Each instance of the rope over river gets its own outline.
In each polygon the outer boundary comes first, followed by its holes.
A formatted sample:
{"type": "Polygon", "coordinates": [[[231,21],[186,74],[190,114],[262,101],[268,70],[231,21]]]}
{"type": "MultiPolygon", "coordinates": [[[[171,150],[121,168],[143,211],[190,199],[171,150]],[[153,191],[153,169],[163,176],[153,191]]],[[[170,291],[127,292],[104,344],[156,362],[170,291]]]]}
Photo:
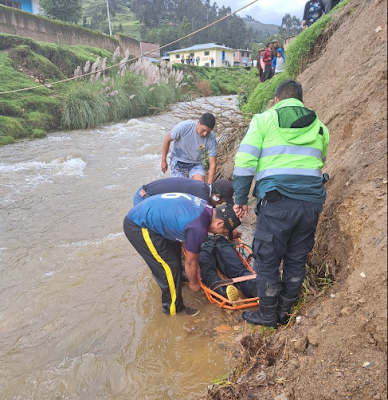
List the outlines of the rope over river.
{"type": "MultiPolygon", "coordinates": [[[[196,318],[185,315],[167,316],[161,312],[160,290],[145,263],[130,245],[122,230],[122,220],[132,205],[133,195],[142,184],[164,177],[160,169],[162,141],[165,135],[179,121],[166,114],[101,127],[93,130],[53,133],[43,140],[25,141],[0,148],[0,361],[0,399],[129,399],[136,400],[195,399],[203,395],[214,377],[227,373],[233,365],[231,354],[225,350],[225,342],[232,340],[233,331],[217,335],[207,324],[224,324],[226,312],[207,302],[204,293],[192,294],[184,287],[183,298],[202,310],[196,318]]],[[[234,101],[218,98],[219,103],[234,101]]]]}

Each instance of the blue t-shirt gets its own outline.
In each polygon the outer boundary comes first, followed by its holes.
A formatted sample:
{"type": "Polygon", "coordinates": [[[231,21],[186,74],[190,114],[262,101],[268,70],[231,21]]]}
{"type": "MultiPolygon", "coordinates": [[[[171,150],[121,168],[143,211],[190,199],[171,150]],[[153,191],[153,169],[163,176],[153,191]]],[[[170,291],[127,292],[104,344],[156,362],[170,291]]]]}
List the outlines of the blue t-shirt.
{"type": "Polygon", "coordinates": [[[130,210],[126,217],[137,225],[151,230],[158,233],[169,240],[185,242],[185,246],[188,251],[196,254],[200,253],[202,244],[206,241],[208,234],[208,228],[211,222],[213,213],[213,208],[204,200],[192,195],[185,193],[167,193],[152,196],[146,199],[130,210]]]}
{"type": "Polygon", "coordinates": [[[212,131],[204,137],[201,137],[197,134],[196,129],[198,121],[188,120],[190,121],[184,121],[178,124],[172,129],[170,134],[171,138],[174,142],[172,147],[171,154],[172,159],[186,163],[202,163],[202,156],[207,149],[209,157],[216,157],[218,152],[217,145],[217,141],[214,133],[212,131]]]}

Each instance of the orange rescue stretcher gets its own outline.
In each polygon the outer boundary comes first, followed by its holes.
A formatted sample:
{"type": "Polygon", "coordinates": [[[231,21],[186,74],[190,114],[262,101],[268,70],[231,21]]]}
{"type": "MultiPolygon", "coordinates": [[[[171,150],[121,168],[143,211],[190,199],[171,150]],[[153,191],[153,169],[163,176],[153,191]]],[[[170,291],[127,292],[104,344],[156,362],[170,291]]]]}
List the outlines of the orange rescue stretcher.
{"type": "MultiPolygon", "coordinates": [[[[208,298],[209,302],[216,304],[220,307],[226,309],[233,310],[237,310],[252,307],[258,306],[259,297],[251,298],[242,298],[238,300],[232,301],[226,298],[212,290],[206,286],[201,281],[200,283],[203,290],[208,298]]],[[[244,281],[252,279],[256,279],[256,274],[250,265],[252,258],[252,252],[250,248],[246,245],[239,239],[237,239],[238,244],[235,246],[235,250],[242,261],[246,269],[250,271],[252,275],[250,276],[248,275],[246,276],[229,279],[221,275],[220,285],[227,285],[244,281]]],[[[245,297],[242,294],[241,292],[241,297],[245,297]]]]}

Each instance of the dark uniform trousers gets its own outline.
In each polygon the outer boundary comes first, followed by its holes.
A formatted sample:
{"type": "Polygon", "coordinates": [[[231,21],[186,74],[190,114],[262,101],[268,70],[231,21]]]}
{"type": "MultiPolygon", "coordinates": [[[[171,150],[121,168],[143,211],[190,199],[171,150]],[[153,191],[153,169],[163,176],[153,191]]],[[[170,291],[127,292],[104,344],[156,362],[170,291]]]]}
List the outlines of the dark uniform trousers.
{"type": "Polygon", "coordinates": [[[182,281],[181,246],[180,241],[172,241],[165,238],[160,234],[146,228],[142,228],[126,218],[124,220],[124,232],[129,241],[145,261],[151,270],[154,277],[162,291],[162,308],[164,313],[169,314],[176,314],[184,309],[181,291],[182,281]]]}
{"type": "MultiPolygon", "coordinates": [[[[208,239],[206,243],[202,247],[199,259],[199,263],[201,270],[201,275],[202,281],[207,287],[211,288],[213,283],[220,281],[221,279],[217,272],[217,267],[220,271],[220,272],[228,278],[234,278],[247,275],[251,275],[251,272],[247,270],[236,252],[227,239],[221,236],[215,236],[208,239]]],[[[237,283],[236,285],[243,293],[246,297],[250,297],[254,280],[237,283]]]]}
{"type": "Polygon", "coordinates": [[[257,273],[257,287],[261,305],[268,306],[276,304],[279,294],[291,299],[297,297],[305,276],[305,266],[308,254],[312,249],[314,245],[316,227],[323,205],[316,203],[292,199],[276,192],[274,198],[268,200],[264,199],[258,204],[256,228],[254,232],[253,253],[255,258],[254,267],[257,273]],[[281,279],[279,269],[281,260],[283,260],[283,274],[281,279]]]}

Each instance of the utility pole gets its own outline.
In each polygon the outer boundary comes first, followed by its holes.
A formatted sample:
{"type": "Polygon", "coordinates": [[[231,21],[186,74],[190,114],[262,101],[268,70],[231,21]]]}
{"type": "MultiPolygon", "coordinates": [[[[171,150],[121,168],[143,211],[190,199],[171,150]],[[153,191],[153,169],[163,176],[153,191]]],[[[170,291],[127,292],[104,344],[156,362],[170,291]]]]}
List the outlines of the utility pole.
{"type": "Polygon", "coordinates": [[[104,0],[106,1],[107,9],[107,13],[109,28],[109,33],[111,37],[112,35],[111,23],[110,18],[109,6],[109,2],[108,0],[104,0]]]}

